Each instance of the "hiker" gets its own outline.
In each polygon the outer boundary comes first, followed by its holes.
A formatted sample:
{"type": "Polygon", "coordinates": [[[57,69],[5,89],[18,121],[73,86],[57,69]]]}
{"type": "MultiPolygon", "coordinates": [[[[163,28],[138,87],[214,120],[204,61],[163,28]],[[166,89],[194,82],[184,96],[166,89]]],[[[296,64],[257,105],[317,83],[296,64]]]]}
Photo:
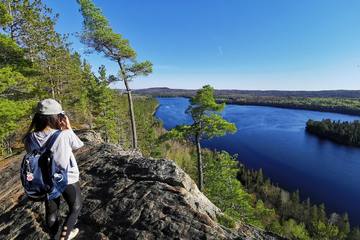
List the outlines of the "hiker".
{"type": "Polygon", "coordinates": [[[27,133],[24,138],[24,143],[26,151],[30,153],[43,146],[51,137],[54,133],[58,134],[50,149],[55,166],[62,170],[67,178],[67,183],[65,183],[64,189],[57,198],[50,200],[45,198],[46,220],[46,224],[51,237],[55,239],[59,226],[58,211],[61,203],[60,198],[61,194],[68,205],[69,211],[62,227],[60,235],[60,240],[65,240],[72,239],[78,234],[79,229],[74,227],[77,221],[82,205],[81,192],[79,182],[79,171],[76,160],[72,151],[81,148],[84,144],[75,134],[72,129],[68,118],[65,114],[60,104],[55,99],[46,99],[38,103],[37,110],[27,133]]]}

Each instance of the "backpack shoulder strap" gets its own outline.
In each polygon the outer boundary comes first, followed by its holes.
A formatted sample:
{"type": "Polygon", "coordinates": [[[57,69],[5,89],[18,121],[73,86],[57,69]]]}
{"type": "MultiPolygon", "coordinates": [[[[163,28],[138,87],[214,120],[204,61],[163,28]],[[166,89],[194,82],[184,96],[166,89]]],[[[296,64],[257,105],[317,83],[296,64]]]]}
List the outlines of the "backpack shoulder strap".
{"type": "Polygon", "coordinates": [[[61,132],[61,130],[58,130],[54,132],[45,143],[41,148],[41,150],[50,150],[56,140],[60,134],[61,132]]]}
{"type": "Polygon", "coordinates": [[[26,138],[27,144],[32,145],[33,145],[35,149],[41,149],[41,146],[37,139],[34,137],[34,133],[32,132],[30,133],[26,136],[26,138]]]}

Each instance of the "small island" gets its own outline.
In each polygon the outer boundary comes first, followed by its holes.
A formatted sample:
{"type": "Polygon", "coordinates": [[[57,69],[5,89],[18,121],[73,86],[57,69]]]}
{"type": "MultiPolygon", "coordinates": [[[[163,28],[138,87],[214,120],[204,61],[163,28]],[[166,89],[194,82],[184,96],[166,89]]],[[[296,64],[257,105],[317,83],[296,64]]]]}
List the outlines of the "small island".
{"type": "Polygon", "coordinates": [[[316,121],[309,119],[306,124],[306,131],[312,134],[314,134],[322,138],[328,139],[332,141],[336,142],[340,144],[355,146],[360,147],[360,121],[357,120],[353,122],[348,122],[332,121],[329,119],[325,119],[321,121],[316,121]]]}

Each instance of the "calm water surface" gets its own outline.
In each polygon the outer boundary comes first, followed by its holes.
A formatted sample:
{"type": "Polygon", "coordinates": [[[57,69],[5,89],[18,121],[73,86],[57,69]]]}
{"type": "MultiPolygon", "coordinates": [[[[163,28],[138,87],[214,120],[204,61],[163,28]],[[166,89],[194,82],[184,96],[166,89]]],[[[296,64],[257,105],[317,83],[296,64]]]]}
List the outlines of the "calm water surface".
{"type": "MultiPolygon", "coordinates": [[[[352,224],[360,225],[360,148],[349,147],[336,144],[326,140],[322,140],[305,132],[305,124],[308,119],[321,120],[325,118],[329,118],[334,120],[349,121],[360,119],[359,117],[341,114],[291,109],[286,109],[270,107],[254,106],[227,105],[223,113],[224,118],[236,124],[238,129],[237,133],[202,142],[203,146],[212,149],[225,150],[232,154],[239,154],[239,160],[244,163],[247,167],[257,169],[262,168],[265,174],[282,187],[288,190],[300,189],[302,198],[310,197],[313,202],[319,203],[324,202],[328,210],[341,213],[348,212],[352,224]]],[[[180,124],[191,123],[191,118],[184,113],[190,102],[185,98],[158,98],[160,105],[156,113],[157,117],[162,120],[166,129],[170,129],[180,124]]]]}

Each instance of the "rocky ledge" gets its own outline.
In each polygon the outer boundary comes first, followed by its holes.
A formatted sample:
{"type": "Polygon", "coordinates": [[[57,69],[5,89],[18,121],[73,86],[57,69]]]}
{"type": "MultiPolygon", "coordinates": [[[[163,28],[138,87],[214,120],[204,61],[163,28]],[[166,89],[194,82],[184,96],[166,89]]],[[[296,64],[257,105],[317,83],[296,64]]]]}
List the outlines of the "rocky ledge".
{"type": "MultiPolygon", "coordinates": [[[[81,174],[82,195],[84,200],[81,214],[78,225],[80,233],[76,239],[220,239],[280,239],[269,233],[263,232],[251,226],[240,224],[237,229],[228,229],[220,225],[215,219],[223,213],[201,193],[192,179],[171,160],[145,158],[138,152],[124,151],[119,145],[115,145],[102,143],[96,133],[87,131],[79,133],[87,145],[77,152],[77,158],[81,174]]],[[[0,191],[0,239],[48,239],[43,221],[44,217],[44,207],[42,203],[28,201],[24,195],[18,173],[22,154],[0,161],[0,183],[2,187],[0,191]]],[[[65,215],[66,205],[65,202],[61,209],[61,215],[65,215]]]]}

